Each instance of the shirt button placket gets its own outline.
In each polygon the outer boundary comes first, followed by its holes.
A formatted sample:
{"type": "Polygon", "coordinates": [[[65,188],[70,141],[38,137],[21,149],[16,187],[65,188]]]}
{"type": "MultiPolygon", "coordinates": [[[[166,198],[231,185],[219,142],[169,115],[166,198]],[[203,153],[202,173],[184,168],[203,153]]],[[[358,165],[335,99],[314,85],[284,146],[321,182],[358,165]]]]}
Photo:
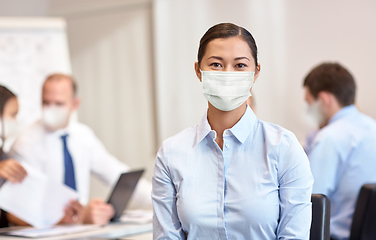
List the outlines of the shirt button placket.
{"type": "Polygon", "coordinates": [[[223,175],[223,186],[222,191],[223,203],[221,207],[222,207],[223,217],[223,224],[224,230],[222,236],[221,234],[221,239],[228,239],[226,225],[226,221],[225,210],[226,206],[225,202],[226,198],[225,194],[226,184],[226,173],[229,166],[229,162],[231,157],[231,153],[230,148],[229,150],[230,145],[228,142],[230,141],[229,132],[230,131],[226,130],[224,136],[223,141],[224,147],[221,156],[222,156],[223,164],[223,169],[222,167],[223,175]]]}
{"type": "Polygon", "coordinates": [[[218,196],[218,206],[217,210],[218,218],[218,225],[219,239],[227,239],[225,227],[224,216],[224,159],[222,151],[218,150],[217,152],[218,160],[218,188],[217,192],[218,196]]]}

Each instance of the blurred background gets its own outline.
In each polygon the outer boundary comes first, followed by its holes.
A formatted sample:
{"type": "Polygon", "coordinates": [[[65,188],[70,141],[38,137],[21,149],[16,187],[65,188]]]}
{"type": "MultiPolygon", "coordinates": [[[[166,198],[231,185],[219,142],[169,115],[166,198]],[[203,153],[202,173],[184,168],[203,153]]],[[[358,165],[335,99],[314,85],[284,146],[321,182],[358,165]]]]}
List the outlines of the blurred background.
{"type": "MultiPolygon", "coordinates": [[[[208,28],[220,22],[231,22],[244,27],[252,33],[258,44],[261,74],[253,89],[257,116],[262,120],[278,124],[294,132],[303,145],[308,131],[313,127],[307,120],[302,80],[313,67],[324,61],[339,62],[349,69],[358,83],[356,103],[360,110],[376,119],[376,79],[374,70],[376,62],[376,0],[351,1],[343,0],[287,1],[257,0],[193,0],[189,1],[171,0],[0,0],[0,84],[4,84],[20,96],[21,109],[19,117],[24,126],[36,120],[40,113],[41,86],[46,76],[55,71],[72,73],[77,80],[81,102],[78,119],[92,128],[110,152],[133,168],[147,168],[146,178],[151,179],[155,155],[163,140],[198,122],[208,107],[202,93],[202,87],[194,72],[194,64],[200,39],[208,28]],[[18,42],[19,28],[23,32],[34,31],[44,33],[35,43],[18,42]],[[23,68],[17,67],[21,61],[23,68]]],[[[91,197],[108,195],[108,189],[98,181],[92,179],[91,197]]]]}

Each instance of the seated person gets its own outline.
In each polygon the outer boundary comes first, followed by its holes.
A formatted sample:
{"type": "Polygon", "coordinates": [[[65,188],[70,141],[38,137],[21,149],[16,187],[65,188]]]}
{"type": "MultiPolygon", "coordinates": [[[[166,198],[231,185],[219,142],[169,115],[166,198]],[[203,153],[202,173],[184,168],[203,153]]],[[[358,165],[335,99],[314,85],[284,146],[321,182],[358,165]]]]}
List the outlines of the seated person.
{"type": "Polygon", "coordinates": [[[376,175],[374,171],[376,167],[376,121],[367,115],[360,113],[354,104],[355,100],[356,85],[352,75],[342,66],[336,63],[324,63],[314,68],[304,80],[305,99],[310,106],[310,111],[317,121],[320,129],[311,138],[310,144],[306,149],[310,162],[312,173],[314,177],[313,192],[328,196],[331,202],[331,209],[330,232],[333,239],[349,239],[352,219],[358,195],[363,184],[376,182],[376,175]]]}
{"type": "MultiPolygon", "coordinates": [[[[14,159],[8,158],[7,154],[4,153],[3,149],[4,143],[7,137],[11,135],[15,131],[17,127],[16,116],[18,112],[18,101],[16,96],[9,90],[5,86],[0,86],[0,142],[1,146],[0,151],[0,186],[5,179],[14,183],[18,183],[22,181],[25,177],[27,173],[23,167],[16,161],[14,159]]],[[[6,212],[2,210],[0,218],[0,227],[8,227],[8,224],[6,216],[6,212]]]]}
{"type": "MultiPolygon", "coordinates": [[[[129,171],[129,167],[107,152],[104,146],[89,127],[71,119],[72,113],[79,108],[79,100],[76,94],[76,83],[72,77],[64,74],[53,74],[47,78],[44,84],[42,96],[43,104],[43,118],[21,135],[15,143],[10,153],[13,158],[21,162],[25,162],[47,174],[50,179],[63,183],[77,191],[79,203],[87,206],[83,209],[77,202],[67,207],[66,217],[61,222],[79,222],[99,224],[106,224],[114,215],[114,208],[100,199],[89,200],[90,178],[90,172],[110,186],[115,185],[121,173],[129,171]]],[[[133,200],[151,207],[151,184],[142,179],[137,186],[133,200]]],[[[12,216],[10,221],[18,225],[24,225],[22,221],[12,216]]]]}

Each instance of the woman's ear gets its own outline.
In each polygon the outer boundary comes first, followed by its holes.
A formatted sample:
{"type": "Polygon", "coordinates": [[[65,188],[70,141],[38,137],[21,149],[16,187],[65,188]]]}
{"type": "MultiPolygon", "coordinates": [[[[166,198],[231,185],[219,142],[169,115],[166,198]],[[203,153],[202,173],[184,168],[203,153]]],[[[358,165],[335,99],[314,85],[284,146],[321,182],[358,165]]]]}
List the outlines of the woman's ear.
{"type": "Polygon", "coordinates": [[[194,66],[196,74],[196,75],[200,81],[201,82],[202,81],[201,78],[201,73],[200,68],[198,64],[198,62],[195,62],[194,66]]]}
{"type": "Polygon", "coordinates": [[[258,77],[261,70],[261,67],[259,63],[257,67],[255,70],[254,78],[254,82],[252,83],[255,83],[258,77]]]}

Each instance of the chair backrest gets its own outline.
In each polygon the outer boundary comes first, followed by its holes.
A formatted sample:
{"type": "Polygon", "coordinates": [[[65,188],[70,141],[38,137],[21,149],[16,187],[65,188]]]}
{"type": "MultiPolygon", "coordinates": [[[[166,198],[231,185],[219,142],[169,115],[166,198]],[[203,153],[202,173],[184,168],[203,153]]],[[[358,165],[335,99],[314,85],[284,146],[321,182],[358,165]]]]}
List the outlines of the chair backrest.
{"type": "Polygon", "coordinates": [[[312,219],[310,235],[310,240],[330,240],[330,202],[329,198],[324,195],[320,194],[312,194],[311,198],[312,206],[312,219]]]}
{"type": "Polygon", "coordinates": [[[353,217],[352,223],[351,227],[350,240],[372,240],[376,239],[376,184],[366,184],[362,186],[362,187],[359,193],[357,202],[353,217]]]}

